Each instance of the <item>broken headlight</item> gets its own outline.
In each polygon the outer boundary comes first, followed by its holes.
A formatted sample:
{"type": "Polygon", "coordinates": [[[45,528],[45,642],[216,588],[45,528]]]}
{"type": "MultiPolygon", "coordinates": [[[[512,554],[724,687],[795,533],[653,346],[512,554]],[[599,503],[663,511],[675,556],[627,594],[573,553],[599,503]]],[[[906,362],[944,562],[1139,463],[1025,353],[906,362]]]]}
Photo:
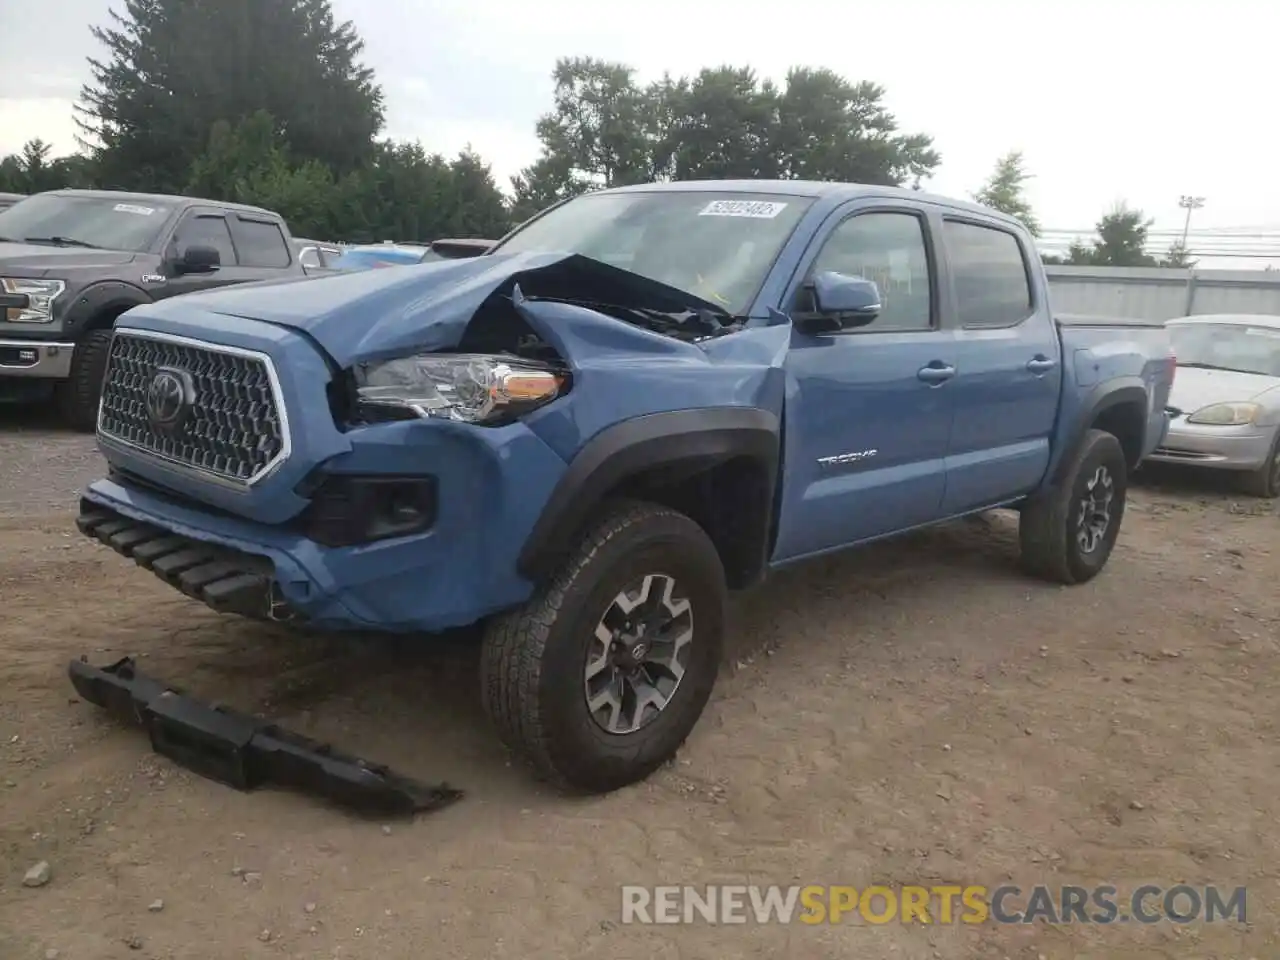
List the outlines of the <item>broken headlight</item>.
{"type": "Polygon", "coordinates": [[[358,418],[367,422],[399,419],[438,418],[487,425],[501,424],[548,403],[560,395],[565,385],[565,375],[552,367],[515,358],[472,354],[425,354],[357,365],[354,369],[358,418]]]}

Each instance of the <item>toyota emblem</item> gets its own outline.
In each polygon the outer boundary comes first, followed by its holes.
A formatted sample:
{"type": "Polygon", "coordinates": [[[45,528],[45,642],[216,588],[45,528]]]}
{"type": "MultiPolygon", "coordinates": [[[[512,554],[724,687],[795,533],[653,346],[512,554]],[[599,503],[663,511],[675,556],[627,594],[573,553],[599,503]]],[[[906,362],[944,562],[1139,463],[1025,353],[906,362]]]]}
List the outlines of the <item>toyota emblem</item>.
{"type": "Polygon", "coordinates": [[[146,399],[146,413],[153,427],[164,433],[171,433],[181,426],[194,402],[194,385],[189,373],[185,370],[163,367],[157,370],[148,388],[146,399]]]}

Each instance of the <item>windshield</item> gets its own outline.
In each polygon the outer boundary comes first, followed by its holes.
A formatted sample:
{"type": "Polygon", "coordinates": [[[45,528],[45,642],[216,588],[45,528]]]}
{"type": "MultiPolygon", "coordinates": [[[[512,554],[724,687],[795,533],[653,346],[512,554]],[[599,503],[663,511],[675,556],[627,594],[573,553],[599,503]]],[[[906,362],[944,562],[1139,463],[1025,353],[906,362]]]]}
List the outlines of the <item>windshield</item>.
{"type": "Polygon", "coordinates": [[[652,192],[587,194],[554,209],[511,236],[493,252],[553,252],[576,253],[622,268],[719,304],[732,316],[745,315],[781,250],[812,200],[804,197],[750,193],[658,191],[652,192]]]}
{"type": "Polygon", "coordinates": [[[1169,328],[1178,366],[1196,366],[1276,377],[1280,377],[1280,328],[1250,325],[1243,323],[1196,323],[1192,324],[1169,324],[1169,328]]]}
{"type": "Polygon", "coordinates": [[[168,218],[170,208],[143,201],[125,202],[109,197],[79,197],[44,194],[32,196],[0,212],[0,237],[10,241],[64,244],[138,253],[150,249],[168,218]]]}

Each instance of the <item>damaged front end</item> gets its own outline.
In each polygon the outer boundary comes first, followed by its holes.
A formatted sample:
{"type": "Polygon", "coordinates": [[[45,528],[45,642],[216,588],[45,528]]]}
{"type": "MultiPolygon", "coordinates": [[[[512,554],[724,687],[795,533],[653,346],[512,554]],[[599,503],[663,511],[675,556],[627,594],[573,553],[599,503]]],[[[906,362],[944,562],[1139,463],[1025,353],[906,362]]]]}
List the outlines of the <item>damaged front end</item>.
{"type": "Polygon", "coordinates": [[[591,438],[619,424],[673,411],[736,407],[781,413],[786,326],[763,324],[751,329],[693,296],[583,256],[502,254],[317,279],[303,284],[232,288],[140,306],[116,327],[99,435],[110,474],[88,487],[81,505],[80,529],[215,610],[263,619],[305,622],[310,629],[426,633],[465,626],[526,602],[536,585],[518,561],[566,471],[591,438]],[[165,374],[192,377],[190,410],[163,431],[145,413],[147,385],[165,374]],[[215,475],[225,464],[247,463],[241,474],[215,475]],[[255,379],[245,385],[233,379],[243,368],[255,379]]]}
{"type": "Polygon", "coordinates": [[[337,416],[353,426],[417,418],[440,418],[486,426],[506,425],[573,390],[575,368],[588,368],[625,354],[637,359],[656,354],[706,362],[706,356],[694,346],[743,329],[744,321],[692,295],[576,254],[543,266],[517,271],[495,286],[455,328],[456,342],[442,343],[434,328],[425,348],[383,357],[386,347],[349,365],[340,376],[337,416]]]}

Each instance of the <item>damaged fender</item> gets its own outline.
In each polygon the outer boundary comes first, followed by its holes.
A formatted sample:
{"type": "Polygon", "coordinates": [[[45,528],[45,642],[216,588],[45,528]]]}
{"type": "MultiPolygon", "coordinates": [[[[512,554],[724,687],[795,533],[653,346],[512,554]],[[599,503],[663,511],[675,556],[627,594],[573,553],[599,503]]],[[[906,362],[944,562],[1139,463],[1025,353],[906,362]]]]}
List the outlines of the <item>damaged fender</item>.
{"type": "Polygon", "coordinates": [[[711,533],[728,556],[727,575],[735,588],[755,582],[765,571],[772,542],[774,499],[781,458],[781,412],[785,380],[782,366],[791,327],[772,324],[694,343],[656,333],[576,305],[525,298],[517,286],[512,301],[519,314],[569,363],[576,389],[591,401],[578,404],[572,394],[562,403],[526,418],[527,426],[565,456],[569,463],[521,550],[517,563],[521,575],[536,582],[548,577],[603,498],[640,478],[660,485],[677,483],[733,463],[732,473],[716,475],[721,490],[712,492],[712,502],[724,502],[725,515],[710,517],[711,533]],[[612,392],[625,390],[630,418],[620,421],[608,401],[612,392]],[[668,398],[674,391],[689,405],[672,411],[668,398]]]}

